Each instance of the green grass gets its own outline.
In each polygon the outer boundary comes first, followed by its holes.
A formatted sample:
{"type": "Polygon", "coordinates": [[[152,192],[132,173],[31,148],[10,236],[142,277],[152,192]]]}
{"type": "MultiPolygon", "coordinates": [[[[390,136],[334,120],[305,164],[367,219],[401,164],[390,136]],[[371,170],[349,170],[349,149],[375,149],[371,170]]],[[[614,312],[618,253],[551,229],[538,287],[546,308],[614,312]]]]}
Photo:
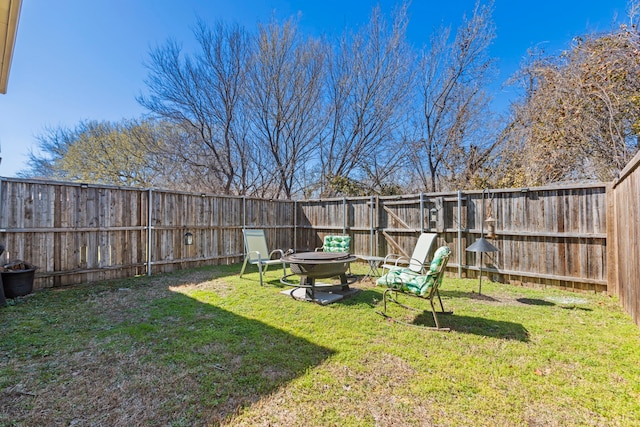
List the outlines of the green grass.
{"type": "MultiPolygon", "coordinates": [[[[259,287],[257,272],[238,278],[239,265],[183,271],[169,275],[136,278],[39,292],[0,310],[2,337],[0,344],[0,426],[256,425],[373,426],[380,425],[557,426],[640,426],[640,330],[620,308],[616,300],[608,296],[519,287],[483,282],[483,295],[477,295],[477,281],[445,278],[442,291],[444,306],[455,314],[438,318],[452,332],[435,332],[390,322],[375,313],[383,292],[368,280],[355,284],[362,291],[349,299],[327,306],[297,301],[282,294],[277,270],[267,274],[265,287],[259,287]]],[[[418,325],[434,325],[427,301],[409,297],[405,300],[420,311],[412,312],[389,304],[393,316],[418,325]]],[[[353,271],[361,274],[367,269],[358,264],[353,271]]]]}

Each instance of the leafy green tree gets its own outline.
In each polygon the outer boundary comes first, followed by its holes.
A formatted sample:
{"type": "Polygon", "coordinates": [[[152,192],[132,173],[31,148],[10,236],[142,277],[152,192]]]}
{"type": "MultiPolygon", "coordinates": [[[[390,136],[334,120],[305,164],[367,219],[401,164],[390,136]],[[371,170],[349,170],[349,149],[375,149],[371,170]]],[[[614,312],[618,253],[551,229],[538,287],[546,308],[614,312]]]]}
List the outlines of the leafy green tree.
{"type": "Polygon", "coordinates": [[[38,137],[39,151],[30,153],[29,169],[20,175],[24,177],[34,177],[92,183],[116,185],[149,187],[164,182],[162,171],[153,167],[163,162],[158,161],[164,142],[163,135],[158,126],[151,122],[123,121],[119,123],[85,121],[78,124],[75,129],[53,128],[38,137]]]}

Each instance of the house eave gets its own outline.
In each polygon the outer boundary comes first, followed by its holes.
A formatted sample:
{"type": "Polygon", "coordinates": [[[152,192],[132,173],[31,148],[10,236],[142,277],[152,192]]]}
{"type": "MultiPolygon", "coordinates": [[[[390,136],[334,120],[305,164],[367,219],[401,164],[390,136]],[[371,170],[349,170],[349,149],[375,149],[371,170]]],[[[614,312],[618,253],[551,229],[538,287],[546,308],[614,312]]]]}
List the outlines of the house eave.
{"type": "Polygon", "coordinates": [[[18,23],[22,0],[0,0],[0,93],[6,94],[13,52],[16,38],[18,23]]]}

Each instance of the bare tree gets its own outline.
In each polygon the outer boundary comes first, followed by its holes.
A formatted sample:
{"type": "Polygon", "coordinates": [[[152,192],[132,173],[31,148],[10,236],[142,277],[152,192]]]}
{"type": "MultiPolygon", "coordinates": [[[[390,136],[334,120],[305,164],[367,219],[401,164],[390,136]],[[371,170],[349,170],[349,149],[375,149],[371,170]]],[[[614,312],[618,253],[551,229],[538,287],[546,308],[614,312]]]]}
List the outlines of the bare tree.
{"type": "Polygon", "coordinates": [[[325,195],[336,194],[346,181],[369,180],[371,190],[381,186],[389,172],[397,169],[400,150],[404,147],[397,133],[400,126],[413,78],[412,67],[413,57],[405,38],[407,23],[407,7],[405,3],[395,14],[392,24],[389,28],[378,6],[374,8],[368,25],[354,34],[344,33],[331,57],[327,79],[326,99],[329,118],[327,137],[321,151],[321,169],[325,195]]]}
{"type": "Polygon", "coordinates": [[[150,53],[149,74],[145,82],[151,94],[138,97],[139,102],[155,115],[180,127],[183,131],[184,138],[175,149],[175,156],[208,178],[209,190],[218,190],[224,193],[246,193],[250,184],[250,150],[247,140],[247,125],[243,102],[243,91],[245,87],[245,71],[250,55],[250,37],[242,27],[217,23],[211,31],[203,22],[199,22],[194,32],[202,50],[194,57],[181,58],[181,48],[174,42],[168,42],[150,53]]]}
{"type": "Polygon", "coordinates": [[[52,127],[47,127],[41,134],[36,137],[38,150],[30,150],[27,163],[28,168],[18,173],[18,177],[29,178],[45,178],[63,180],[67,178],[65,172],[59,170],[59,164],[61,160],[66,154],[69,147],[78,137],[81,130],[79,129],[72,130],[61,127],[56,128],[52,127]]]}
{"type": "Polygon", "coordinates": [[[253,152],[256,157],[262,178],[262,185],[265,190],[270,188],[273,196],[290,198],[301,187],[299,179],[306,162],[310,161],[314,150],[320,145],[324,121],[322,114],[321,97],[324,50],[320,42],[302,37],[292,19],[282,24],[274,23],[260,26],[257,38],[257,46],[248,71],[247,100],[250,110],[251,136],[253,140],[253,152]]]}
{"type": "MultiPolygon", "coordinates": [[[[552,182],[571,180],[610,180],[625,166],[638,149],[638,135],[640,131],[640,99],[637,94],[640,86],[640,35],[635,25],[623,25],[608,34],[595,34],[576,37],[571,47],[560,56],[554,57],[535,52],[517,76],[526,88],[523,99],[514,105],[514,113],[508,128],[508,150],[503,160],[510,165],[502,179],[504,184],[540,185],[552,182]]],[[[634,21],[640,2],[631,2],[630,22],[634,21]]]]}
{"type": "Polygon", "coordinates": [[[443,179],[456,180],[456,175],[480,166],[476,163],[469,164],[470,153],[474,153],[475,161],[483,161],[495,145],[491,136],[480,132],[489,117],[489,99],[485,94],[484,89],[492,75],[493,61],[488,57],[487,50],[495,36],[491,17],[492,3],[485,6],[476,3],[472,16],[464,19],[451,42],[451,29],[445,27],[434,34],[429,47],[424,52],[420,63],[418,104],[420,115],[415,119],[416,123],[413,151],[413,161],[423,188],[434,192],[440,188],[439,181],[443,179]]]}

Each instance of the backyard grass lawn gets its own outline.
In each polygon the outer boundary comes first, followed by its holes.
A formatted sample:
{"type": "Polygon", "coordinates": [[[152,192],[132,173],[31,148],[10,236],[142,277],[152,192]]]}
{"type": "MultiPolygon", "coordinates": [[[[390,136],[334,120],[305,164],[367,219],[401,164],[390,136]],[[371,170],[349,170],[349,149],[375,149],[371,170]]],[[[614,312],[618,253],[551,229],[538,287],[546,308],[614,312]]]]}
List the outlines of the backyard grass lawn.
{"type": "MultiPolygon", "coordinates": [[[[0,426],[203,426],[207,425],[334,426],[431,426],[640,426],[640,330],[611,296],[526,288],[483,281],[483,295],[477,295],[478,281],[445,277],[442,289],[443,303],[454,315],[438,317],[452,332],[436,332],[394,323],[375,313],[383,291],[368,280],[354,285],[363,291],[350,298],[325,307],[283,296],[277,268],[267,273],[265,286],[260,287],[257,272],[238,278],[239,264],[43,291],[0,309],[2,336],[0,343],[0,426]]],[[[409,322],[433,325],[430,311],[410,312],[390,304],[389,311],[409,322]]],[[[426,310],[429,301],[406,298],[411,305],[426,310]]],[[[362,275],[367,268],[357,263],[352,270],[362,275]]]]}

